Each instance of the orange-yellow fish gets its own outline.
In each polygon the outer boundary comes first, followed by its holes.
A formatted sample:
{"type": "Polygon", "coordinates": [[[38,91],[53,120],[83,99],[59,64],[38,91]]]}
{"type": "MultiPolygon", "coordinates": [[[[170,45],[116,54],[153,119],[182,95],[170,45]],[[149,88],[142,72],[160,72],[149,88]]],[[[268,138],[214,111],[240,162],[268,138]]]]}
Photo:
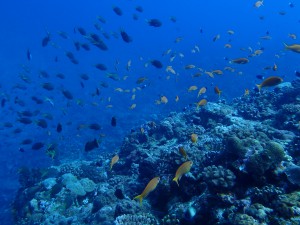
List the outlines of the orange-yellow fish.
{"type": "Polygon", "coordinates": [[[187,154],[183,146],[181,146],[177,149],[179,149],[179,153],[183,156],[185,160],[188,158],[187,154]]]}
{"type": "Polygon", "coordinates": [[[198,135],[193,133],[191,136],[191,140],[194,144],[195,143],[198,141],[198,135]]]}
{"type": "Polygon", "coordinates": [[[174,179],[172,180],[175,181],[179,187],[179,183],[178,183],[183,175],[189,172],[193,164],[193,162],[192,161],[188,161],[184,163],[177,169],[174,179]]]}
{"type": "Polygon", "coordinates": [[[198,89],[198,87],[194,85],[192,86],[191,86],[188,88],[188,92],[194,91],[198,89]]]}
{"type": "Polygon", "coordinates": [[[186,69],[194,69],[196,66],[192,64],[189,64],[184,67],[186,69]]]}
{"type": "Polygon", "coordinates": [[[175,101],[178,102],[179,100],[179,98],[178,94],[175,98],[175,101]]]}
{"type": "Polygon", "coordinates": [[[234,33],[234,31],[233,30],[229,30],[226,32],[230,35],[233,35],[234,33]]]}
{"type": "Polygon", "coordinates": [[[197,110],[200,106],[205,106],[207,104],[207,100],[205,99],[200,100],[197,104],[196,102],[197,106],[197,110]]]}
{"type": "Polygon", "coordinates": [[[202,87],[199,91],[197,97],[197,98],[201,95],[207,92],[205,91],[207,90],[206,87],[202,87]]]}
{"type": "Polygon", "coordinates": [[[142,203],[143,199],[147,197],[148,194],[154,190],[157,186],[160,180],[160,177],[156,177],[152,179],[147,185],[141,194],[135,197],[134,198],[134,199],[138,199],[140,201],[140,205],[142,205],[142,203]]]}
{"type": "Polygon", "coordinates": [[[255,2],[254,7],[258,8],[262,6],[263,6],[263,0],[259,0],[255,2]]]}
{"type": "Polygon", "coordinates": [[[224,48],[232,48],[232,45],[228,43],[224,45],[224,48]]]}
{"type": "Polygon", "coordinates": [[[174,69],[173,70],[172,66],[167,66],[166,71],[167,72],[169,72],[175,75],[176,73],[174,69]]]}
{"type": "Polygon", "coordinates": [[[223,71],[219,70],[213,70],[212,73],[218,75],[222,75],[223,73],[223,71]]]}
{"type": "Polygon", "coordinates": [[[161,96],[160,101],[162,103],[167,104],[168,102],[168,100],[166,96],[161,96]]]}
{"type": "Polygon", "coordinates": [[[296,44],[288,45],[284,43],[285,47],[285,49],[290,50],[297,53],[300,53],[300,44],[296,44]]]}
{"type": "Polygon", "coordinates": [[[111,160],[110,166],[110,170],[112,170],[112,167],[118,162],[119,158],[118,154],[117,156],[116,154],[111,160]]]}
{"type": "Polygon", "coordinates": [[[220,98],[220,96],[222,91],[216,86],[214,88],[214,92],[219,95],[220,98]]]}
{"type": "Polygon", "coordinates": [[[231,60],[230,63],[241,64],[245,64],[249,62],[249,59],[245,58],[238,58],[231,60]]]}
{"type": "Polygon", "coordinates": [[[250,95],[249,94],[249,89],[245,89],[244,96],[250,95]]]}
{"type": "Polygon", "coordinates": [[[134,93],[131,97],[131,100],[135,100],[136,95],[134,93]]]}
{"type": "Polygon", "coordinates": [[[261,84],[256,85],[258,88],[260,92],[261,88],[266,87],[270,87],[275,86],[281,83],[284,80],[281,77],[277,76],[272,76],[270,77],[269,77],[264,80],[263,80],[261,84]]]}
{"type": "Polygon", "coordinates": [[[129,107],[130,110],[131,108],[131,110],[136,108],[136,104],[135,103],[133,104],[129,107]]]}
{"type": "Polygon", "coordinates": [[[290,37],[290,38],[296,40],[294,39],[298,39],[297,38],[296,34],[293,34],[291,33],[287,35],[290,37]]]}
{"type": "Polygon", "coordinates": [[[214,78],[214,74],[211,72],[207,71],[203,72],[209,76],[209,77],[214,78]]]}

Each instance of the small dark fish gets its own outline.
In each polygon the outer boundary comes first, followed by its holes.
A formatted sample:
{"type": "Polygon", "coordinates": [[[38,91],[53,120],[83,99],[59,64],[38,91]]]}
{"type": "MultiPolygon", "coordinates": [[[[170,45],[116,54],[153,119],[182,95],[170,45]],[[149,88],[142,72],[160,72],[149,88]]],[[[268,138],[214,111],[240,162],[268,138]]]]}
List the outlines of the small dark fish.
{"type": "Polygon", "coordinates": [[[107,85],[109,84],[103,81],[101,81],[100,84],[102,87],[107,88],[108,88],[109,85],[107,85]]]}
{"type": "Polygon", "coordinates": [[[150,61],[153,66],[159,69],[160,69],[164,66],[163,65],[159,60],[152,60],[150,61]]]}
{"type": "Polygon", "coordinates": [[[100,70],[104,71],[108,70],[107,69],[106,65],[99,63],[100,64],[96,64],[95,67],[100,70]]]}
{"type": "Polygon", "coordinates": [[[75,59],[74,54],[71,52],[68,51],[65,53],[66,55],[70,60],[75,59]]]}
{"type": "Polygon", "coordinates": [[[53,120],[53,118],[52,114],[48,113],[44,113],[46,114],[43,114],[43,117],[49,120],[53,120]]]}
{"type": "Polygon", "coordinates": [[[24,110],[24,111],[17,112],[18,116],[22,117],[26,116],[24,117],[30,117],[35,116],[39,113],[37,112],[32,112],[28,110],[24,110]]]}
{"type": "Polygon", "coordinates": [[[93,43],[93,45],[104,51],[108,50],[108,48],[106,44],[102,41],[97,42],[93,43]]]}
{"type": "Polygon", "coordinates": [[[115,7],[114,5],[113,10],[118,16],[122,16],[123,14],[122,10],[118,7],[116,5],[115,7]]]}
{"type": "Polygon", "coordinates": [[[14,134],[18,134],[22,132],[22,129],[18,128],[16,128],[13,132],[14,134]]]}
{"type": "Polygon", "coordinates": [[[94,27],[98,30],[101,31],[102,28],[99,23],[94,23],[94,27]]]}
{"type": "Polygon", "coordinates": [[[264,79],[264,75],[258,74],[260,75],[256,75],[256,78],[262,80],[264,79]]]}
{"type": "Polygon", "coordinates": [[[9,122],[6,122],[2,125],[7,128],[12,128],[13,126],[13,124],[9,122]]]}
{"type": "Polygon", "coordinates": [[[89,76],[86,74],[82,74],[81,73],[80,78],[86,81],[87,80],[89,80],[89,76]]]}
{"type": "Polygon", "coordinates": [[[295,71],[295,75],[298,77],[300,77],[300,72],[299,71],[295,71]]]}
{"type": "Polygon", "coordinates": [[[105,24],[106,22],[106,20],[101,16],[97,16],[97,18],[101,23],[105,24]]]}
{"type": "Polygon", "coordinates": [[[90,50],[90,46],[86,43],[82,43],[84,44],[81,44],[81,46],[84,50],[89,51],[90,50]]]}
{"type": "Polygon", "coordinates": [[[19,105],[23,107],[25,106],[25,102],[20,99],[17,97],[16,98],[15,96],[14,103],[19,105]]]}
{"type": "Polygon", "coordinates": [[[110,37],[109,33],[103,31],[102,34],[105,39],[109,40],[110,38],[110,37]]]}
{"type": "Polygon", "coordinates": [[[74,44],[76,50],[79,51],[81,46],[81,44],[77,41],[75,41],[74,44]]]}
{"type": "Polygon", "coordinates": [[[58,31],[57,33],[64,39],[69,39],[69,37],[66,32],[62,31],[58,31]]]}
{"type": "Polygon", "coordinates": [[[99,145],[97,139],[92,140],[94,141],[90,141],[85,144],[85,151],[88,152],[93,150],[94,149],[99,147],[99,145]]]}
{"type": "Polygon", "coordinates": [[[58,122],[56,129],[56,130],[59,134],[62,130],[62,125],[59,123],[58,122]]]}
{"type": "Polygon", "coordinates": [[[144,11],[142,7],[143,6],[137,6],[136,5],[135,10],[141,13],[144,11]]]}
{"type": "Polygon", "coordinates": [[[43,83],[42,86],[43,88],[49,91],[55,90],[54,89],[54,85],[52,83],[46,82],[47,83],[43,83]]]}
{"type": "Polygon", "coordinates": [[[171,15],[170,20],[174,23],[178,22],[177,21],[176,17],[172,16],[171,15]]]}
{"type": "Polygon", "coordinates": [[[39,71],[39,77],[45,78],[49,78],[50,76],[48,72],[43,70],[39,71]]]}
{"type": "Polygon", "coordinates": [[[80,27],[77,28],[77,29],[80,34],[84,36],[86,36],[87,33],[86,32],[84,28],[80,27]]]}
{"type": "Polygon", "coordinates": [[[137,14],[133,14],[132,16],[133,20],[138,20],[139,18],[137,14]]]}
{"type": "Polygon", "coordinates": [[[294,8],[295,6],[295,4],[291,2],[288,3],[290,8],[294,8]]]}
{"type": "Polygon", "coordinates": [[[44,119],[40,119],[36,121],[37,126],[41,127],[42,128],[47,128],[48,126],[47,121],[44,119]]]}
{"type": "Polygon", "coordinates": [[[77,59],[71,59],[70,61],[74,64],[76,65],[80,63],[79,62],[77,59]]]}
{"type": "Polygon", "coordinates": [[[55,76],[61,79],[65,79],[65,75],[61,73],[59,73],[55,76]]]}
{"type": "Polygon", "coordinates": [[[90,35],[90,39],[91,38],[93,42],[100,42],[101,40],[101,39],[97,34],[93,33],[91,33],[90,35]]]}
{"type": "Polygon", "coordinates": [[[44,143],[40,142],[37,142],[35,143],[31,146],[32,151],[33,150],[39,150],[44,147],[44,143]]]}
{"type": "Polygon", "coordinates": [[[96,90],[95,95],[99,96],[101,93],[99,89],[100,88],[96,88],[96,90]]]}
{"type": "Polygon", "coordinates": [[[29,118],[26,117],[22,117],[18,119],[19,122],[28,125],[26,124],[31,124],[32,122],[33,121],[29,118]]]}
{"type": "Polygon", "coordinates": [[[20,152],[25,152],[25,149],[21,147],[19,149],[20,152]]]}
{"type": "Polygon", "coordinates": [[[160,20],[156,19],[151,19],[147,20],[148,25],[150,26],[157,27],[161,27],[162,26],[162,22],[160,20]]]}
{"type": "Polygon", "coordinates": [[[66,90],[62,90],[63,95],[68,99],[71,100],[73,99],[73,96],[70,91],[66,90]]]}
{"type": "Polygon", "coordinates": [[[29,139],[25,139],[20,143],[23,145],[28,145],[32,144],[32,140],[28,138],[29,139]]]}
{"type": "Polygon", "coordinates": [[[48,31],[47,34],[42,40],[42,47],[46,47],[50,41],[51,39],[50,34],[48,31]]]}
{"type": "Polygon", "coordinates": [[[111,119],[111,126],[116,127],[117,123],[116,117],[113,116],[111,119]]]}
{"type": "Polygon", "coordinates": [[[29,61],[32,59],[32,55],[29,49],[27,49],[27,54],[26,52],[27,58],[29,61]]]}
{"type": "Polygon", "coordinates": [[[23,145],[27,145],[32,144],[33,141],[30,139],[25,139],[20,143],[23,145]]]}
{"type": "Polygon", "coordinates": [[[6,100],[4,97],[1,101],[1,107],[3,108],[5,106],[6,100]]]}
{"type": "Polygon", "coordinates": [[[83,89],[85,86],[83,82],[81,81],[80,80],[80,84],[83,89]]]}
{"type": "Polygon", "coordinates": [[[34,101],[35,101],[36,104],[42,104],[44,101],[43,100],[36,97],[37,96],[33,96],[30,98],[34,101]]]}
{"type": "Polygon", "coordinates": [[[132,42],[132,38],[123,30],[121,30],[120,33],[122,38],[124,42],[128,43],[132,42]]]}
{"type": "Polygon", "coordinates": [[[88,127],[93,130],[100,130],[101,128],[101,126],[100,125],[96,123],[93,123],[88,126],[88,127]]]}

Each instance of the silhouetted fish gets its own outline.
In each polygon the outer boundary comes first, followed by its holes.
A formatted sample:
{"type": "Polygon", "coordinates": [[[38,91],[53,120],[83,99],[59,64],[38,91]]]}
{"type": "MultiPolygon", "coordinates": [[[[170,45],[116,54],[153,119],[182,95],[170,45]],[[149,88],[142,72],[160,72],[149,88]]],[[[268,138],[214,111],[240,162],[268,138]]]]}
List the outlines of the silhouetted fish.
{"type": "Polygon", "coordinates": [[[48,31],[47,34],[42,40],[42,47],[46,47],[50,41],[50,34],[48,31]]]}
{"type": "Polygon", "coordinates": [[[37,142],[33,144],[31,148],[33,149],[31,150],[39,150],[44,147],[44,143],[40,142],[37,142]]]}
{"type": "Polygon", "coordinates": [[[66,90],[62,90],[63,95],[68,99],[71,100],[73,99],[73,96],[70,91],[66,90]]]}
{"type": "Polygon", "coordinates": [[[128,43],[132,42],[132,38],[123,30],[121,30],[120,33],[122,38],[124,42],[128,43]]]}
{"type": "Polygon", "coordinates": [[[113,116],[111,119],[111,125],[114,127],[116,127],[117,123],[116,117],[113,116]]]}
{"type": "Polygon", "coordinates": [[[58,122],[56,129],[56,130],[59,134],[62,130],[62,125],[59,123],[58,122]]]}
{"type": "Polygon", "coordinates": [[[153,66],[160,69],[164,66],[163,65],[159,60],[152,60],[150,61],[153,66]]]}
{"type": "Polygon", "coordinates": [[[147,21],[148,25],[155,27],[159,27],[162,26],[162,22],[160,20],[156,19],[150,19],[148,20],[147,21]]]}
{"type": "Polygon", "coordinates": [[[123,14],[122,10],[118,7],[116,5],[115,7],[114,5],[113,10],[118,16],[122,16],[123,14]]]}
{"type": "Polygon", "coordinates": [[[98,141],[95,139],[92,141],[90,141],[85,144],[85,151],[88,152],[93,150],[94,149],[99,147],[98,141]]]}
{"type": "Polygon", "coordinates": [[[18,119],[19,122],[25,124],[31,124],[32,122],[33,121],[29,118],[25,117],[22,117],[18,119]]]}
{"type": "Polygon", "coordinates": [[[103,71],[106,71],[107,69],[106,65],[99,63],[95,65],[96,68],[103,71]]]}
{"type": "Polygon", "coordinates": [[[32,58],[32,57],[31,53],[29,49],[27,49],[27,51],[26,55],[28,60],[30,61],[32,58]]]}

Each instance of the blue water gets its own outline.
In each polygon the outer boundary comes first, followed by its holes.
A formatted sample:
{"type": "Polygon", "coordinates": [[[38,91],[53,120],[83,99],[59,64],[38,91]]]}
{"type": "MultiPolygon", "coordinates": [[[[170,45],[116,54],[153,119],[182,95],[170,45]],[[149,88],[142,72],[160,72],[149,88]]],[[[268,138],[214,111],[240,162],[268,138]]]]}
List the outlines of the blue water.
{"type": "Polygon", "coordinates": [[[148,120],[157,121],[172,111],[180,111],[201,100],[197,96],[200,87],[208,87],[204,97],[209,101],[219,101],[218,96],[214,92],[214,87],[218,86],[222,91],[221,99],[229,101],[233,98],[243,96],[245,88],[252,90],[260,80],[256,79],[257,74],[282,76],[286,82],[295,79],[294,70],[300,70],[300,55],[284,50],[283,42],[289,44],[298,43],[287,35],[293,33],[300,35],[299,10],[300,4],[291,9],[287,1],[267,1],[259,8],[252,7],[255,1],[242,1],[238,0],[226,1],[180,1],[176,0],[154,1],[43,1],[2,1],[0,9],[0,25],[1,29],[0,42],[0,98],[6,99],[5,106],[1,108],[0,146],[1,150],[0,170],[1,188],[1,221],[9,221],[9,205],[18,187],[18,169],[23,166],[34,167],[43,167],[67,161],[89,159],[105,152],[116,151],[125,136],[132,128],[136,129],[148,120]],[[27,110],[40,112],[30,119],[35,121],[51,114],[52,120],[46,119],[48,127],[44,129],[34,123],[27,125],[18,122],[18,112],[27,110]],[[97,33],[108,47],[108,51],[103,51],[95,47],[76,30],[80,26],[90,33],[97,33]],[[222,70],[225,74],[211,78],[203,72],[201,77],[192,77],[198,70],[185,70],[184,65],[193,64],[205,71],[222,70]],[[230,59],[250,56],[250,49],[254,50],[263,49],[261,56],[249,57],[250,63],[243,65],[229,64],[230,59]],[[21,141],[28,138],[45,143],[45,147],[38,151],[31,150],[31,145],[21,146],[21,141]],[[98,63],[104,63],[108,68],[107,72],[117,73],[121,78],[118,82],[106,77],[105,72],[98,70],[93,66],[98,63]],[[85,143],[95,138],[101,140],[100,147],[90,153],[83,152],[85,143]],[[58,145],[60,155],[54,160],[45,154],[45,148],[54,143],[58,145]],[[75,51],[74,42],[89,43],[91,51],[75,51]],[[119,35],[122,28],[134,39],[131,43],[125,43],[119,35]],[[149,26],[145,20],[155,18],[162,22],[162,26],[157,28],[149,26]],[[155,59],[160,60],[163,64],[163,69],[158,69],[150,65],[149,61],[155,59]],[[72,52],[80,64],[74,65],[66,56],[65,52],[72,52]],[[39,105],[32,101],[32,95],[44,100],[49,97],[52,103],[45,101],[39,105]],[[99,131],[94,131],[86,127],[92,123],[98,123],[103,128],[99,131]],[[104,32],[110,35],[109,41],[94,27],[95,23],[99,24],[104,32]],[[46,36],[49,31],[51,40],[47,47],[42,47],[42,39],[46,36]],[[48,91],[41,87],[46,81],[54,84],[54,90],[48,91]],[[161,55],[169,49],[177,55],[174,61],[170,63],[170,55],[161,55]],[[69,90],[75,98],[68,100],[62,94],[62,90],[69,90]],[[167,104],[154,104],[163,95],[169,99],[167,104]],[[121,8],[123,15],[118,17],[112,9],[113,5],[121,8]],[[174,75],[165,71],[167,66],[172,66],[178,74],[174,75]],[[117,117],[117,126],[112,128],[110,121],[112,116],[117,117]],[[135,84],[138,77],[148,77],[143,84],[135,84]],[[142,87],[135,92],[136,99],[131,101],[132,88],[142,87]],[[262,69],[268,66],[272,67],[275,62],[278,67],[277,71],[262,69]],[[19,79],[23,73],[32,81],[27,83],[19,79]],[[64,129],[60,134],[56,132],[57,123],[61,123],[64,129]],[[79,78],[82,72],[89,75],[88,82],[79,78]],[[129,89],[130,93],[116,92],[115,88],[129,89]],[[235,67],[235,72],[223,71],[226,66],[235,67]],[[272,39],[268,40],[259,39],[268,32],[272,39]],[[47,71],[49,78],[40,77],[40,71],[47,71]],[[96,16],[102,16],[106,21],[105,25],[98,21],[96,16]],[[135,10],[135,6],[142,6],[144,10],[141,14],[135,10]],[[193,92],[186,91],[195,84],[199,89],[193,92]],[[133,61],[130,70],[125,70],[128,60],[133,61]],[[61,31],[68,35],[68,39],[63,38],[57,33],[61,31]],[[62,72],[66,78],[61,80],[55,76],[62,72]],[[26,56],[28,48],[33,58],[29,61],[26,56]],[[199,46],[200,52],[192,53],[195,45],[199,46]],[[108,83],[108,88],[102,88],[100,82],[108,83]],[[6,122],[12,123],[13,127],[3,127],[6,122]],[[214,43],[213,38],[219,34],[221,38],[214,43]],[[97,87],[101,92],[100,96],[94,95],[97,87]],[[24,102],[24,106],[15,103],[16,99],[24,102]],[[182,42],[174,43],[177,37],[182,37],[182,42]],[[25,90],[15,88],[16,85],[25,86],[25,90]],[[227,30],[234,30],[234,35],[228,35],[227,30]],[[233,46],[229,49],[223,47],[227,43],[233,46]],[[16,128],[22,129],[20,133],[13,133],[16,128]],[[128,109],[132,104],[136,104],[136,109],[128,109]],[[138,15],[138,20],[133,20],[133,14],[138,15]],[[176,17],[175,24],[169,17],[176,17]],[[118,38],[113,37],[112,33],[118,33],[118,38]],[[179,96],[179,101],[175,102],[175,96],[179,96]],[[24,148],[24,153],[18,150],[24,148]],[[278,13],[285,12],[285,16],[278,13]],[[125,81],[124,76],[129,76],[125,81]]]}

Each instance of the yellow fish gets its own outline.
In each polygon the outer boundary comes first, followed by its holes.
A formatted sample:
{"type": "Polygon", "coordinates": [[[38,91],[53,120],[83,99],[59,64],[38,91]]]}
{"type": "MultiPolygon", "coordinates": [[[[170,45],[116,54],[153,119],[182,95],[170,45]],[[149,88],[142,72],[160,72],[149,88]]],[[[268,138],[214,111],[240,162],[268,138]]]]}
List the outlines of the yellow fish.
{"type": "Polygon", "coordinates": [[[177,183],[178,187],[179,185],[178,181],[180,181],[181,177],[185,174],[189,172],[193,164],[193,162],[192,161],[188,161],[184,163],[177,169],[174,179],[172,180],[175,181],[177,183]]]}
{"type": "Polygon", "coordinates": [[[160,180],[160,177],[156,177],[152,179],[147,185],[141,194],[135,197],[134,198],[134,199],[138,199],[140,201],[140,205],[142,205],[142,203],[143,199],[147,197],[149,193],[153,191],[157,186],[160,180]]]}
{"type": "Polygon", "coordinates": [[[133,104],[129,107],[131,110],[136,108],[136,104],[135,103],[133,104]]]}
{"type": "Polygon", "coordinates": [[[117,156],[116,154],[111,160],[110,166],[110,170],[112,170],[112,167],[118,162],[119,158],[118,154],[117,156]]]}
{"type": "Polygon", "coordinates": [[[200,100],[197,104],[197,109],[201,106],[205,106],[207,104],[207,100],[205,99],[200,100]]]}
{"type": "Polygon", "coordinates": [[[198,89],[198,87],[196,86],[190,86],[188,90],[188,92],[194,91],[198,89]]]}
{"type": "Polygon", "coordinates": [[[207,90],[206,87],[202,87],[199,91],[197,97],[197,98],[201,95],[207,92],[205,91],[207,90]]]}

